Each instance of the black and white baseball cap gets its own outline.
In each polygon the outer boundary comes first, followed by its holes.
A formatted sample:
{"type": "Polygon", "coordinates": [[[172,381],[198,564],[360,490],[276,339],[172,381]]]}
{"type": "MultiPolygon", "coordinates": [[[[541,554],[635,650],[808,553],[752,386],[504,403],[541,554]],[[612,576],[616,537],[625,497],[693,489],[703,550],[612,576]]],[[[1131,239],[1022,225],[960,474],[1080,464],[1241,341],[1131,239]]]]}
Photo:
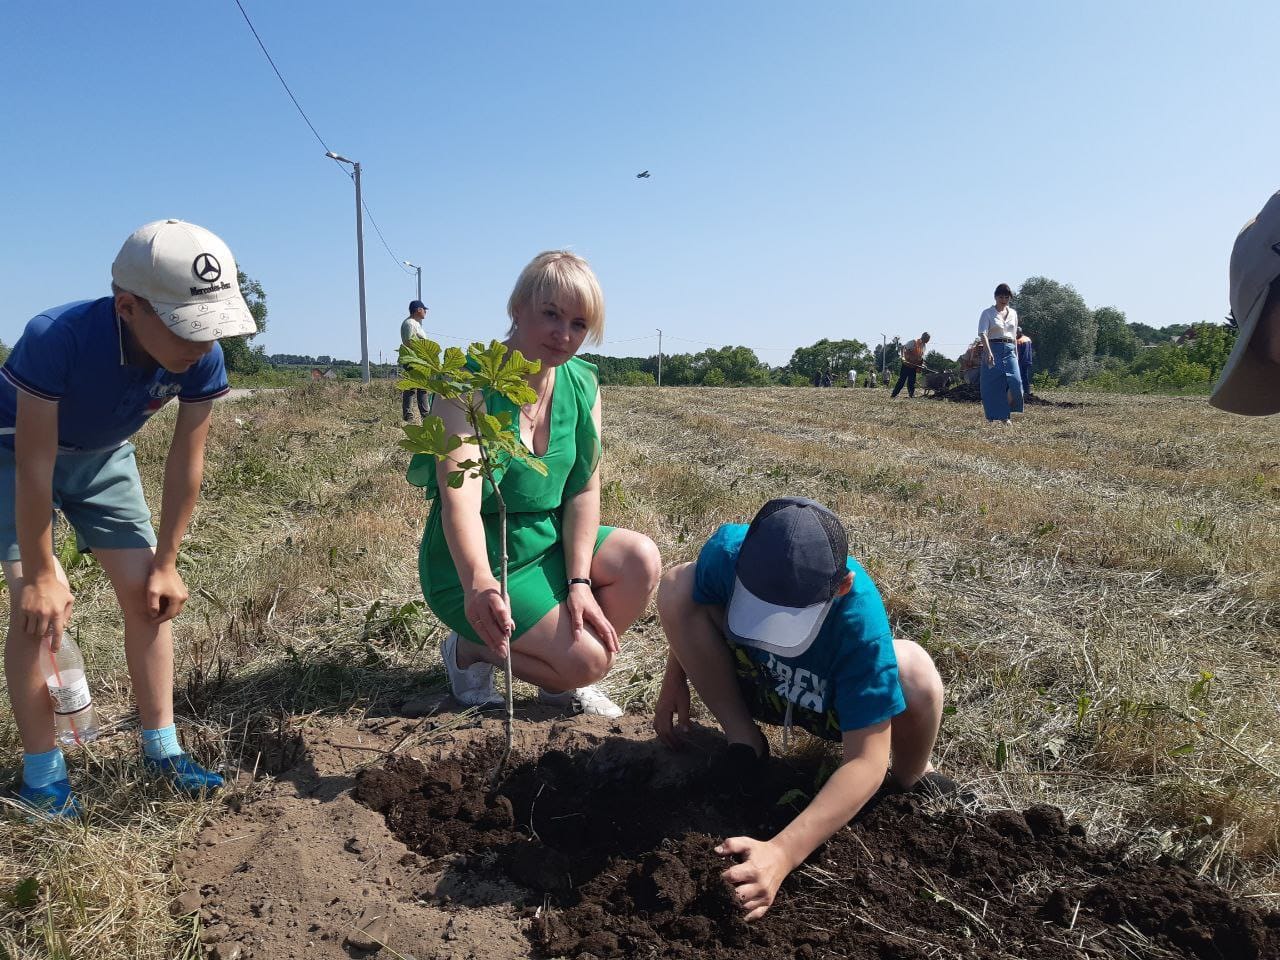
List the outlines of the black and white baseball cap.
{"type": "Polygon", "coordinates": [[[227,245],[208,229],[176,219],[146,223],[127,238],[112,265],[112,279],[119,288],[146,299],[172,332],[183,339],[200,342],[257,333],[256,323],[239,289],[236,263],[227,245]]]}
{"type": "Polygon", "coordinates": [[[739,554],[733,591],[726,613],[726,629],[733,642],[790,658],[803,654],[815,640],[835,600],[837,589],[847,574],[847,535],[839,519],[828,509],[811,499],[793,497],[770,500],[762,507],[750,525],[739,554]]]}

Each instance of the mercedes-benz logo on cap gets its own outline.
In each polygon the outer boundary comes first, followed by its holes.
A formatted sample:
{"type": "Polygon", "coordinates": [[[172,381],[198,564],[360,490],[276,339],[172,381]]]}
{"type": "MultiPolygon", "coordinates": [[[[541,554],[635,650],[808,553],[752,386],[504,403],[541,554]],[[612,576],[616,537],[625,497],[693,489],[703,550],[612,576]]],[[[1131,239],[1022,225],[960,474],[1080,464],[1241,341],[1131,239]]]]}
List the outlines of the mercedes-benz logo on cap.
{"type": "Polygon", "coordinates": [[[193,263],[193,271],[196,277],[208,284],[219,280],[221,276],[221,267],[216,257],[207,253],[202,253],[196,257],[193,263]]]}

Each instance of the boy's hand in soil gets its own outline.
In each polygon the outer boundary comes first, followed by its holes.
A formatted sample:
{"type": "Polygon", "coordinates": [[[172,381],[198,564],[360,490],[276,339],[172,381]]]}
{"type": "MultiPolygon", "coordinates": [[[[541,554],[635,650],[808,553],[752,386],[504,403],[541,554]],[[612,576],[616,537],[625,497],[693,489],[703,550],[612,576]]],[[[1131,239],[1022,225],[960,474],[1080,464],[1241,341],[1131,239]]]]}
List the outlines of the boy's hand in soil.
{"type": "Polygon", "coordinates": [[[679,749],[683,744],[683,735],[689,734],[690,693],[686,675],[673,654],[669,654],[668,662],[655,708],[653,727],[659,738],[670,748],[679,749]]]}
{"type": "Polygon", "coordinates": [[[722,872],[723,879],[735,888],[734,893],[749,922],[761,918],[772,905],[782,882],[791,871],[792,865],[781,848],[772,842],[745,837],[732,837],[715,848],[715,853],[723,857],[739,856],[740,861],[722,872]]]}

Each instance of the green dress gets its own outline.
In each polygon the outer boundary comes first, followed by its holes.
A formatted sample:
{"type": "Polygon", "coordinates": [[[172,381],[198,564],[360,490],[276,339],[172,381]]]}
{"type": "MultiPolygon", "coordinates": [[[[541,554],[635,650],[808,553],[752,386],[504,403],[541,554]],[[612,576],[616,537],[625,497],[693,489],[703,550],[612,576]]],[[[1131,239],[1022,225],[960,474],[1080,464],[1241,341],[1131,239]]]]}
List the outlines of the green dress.
{"type": "MultiPolygon", "coordinates": [[[[498,464],[499,486],[507,506],[508,536],[508,589],[514,626],[513,640],[540,620],[567,597],[566,569],[562,541],[562,504],[586,486],[600,461],[600,440],[591,414],[598,394],[598,371],[594,365],[574,357],[558,368],[551,400],[550,434],[546,451],[539,459],[548,471],[545,478],[520,460],[498,464]]],[[[406,477],[411,484],[425,488],[427,499],[433,501],[420,547],[419,570],[424,597],[437,618],[471,642],[482,642],[465,616],[465,594],[445,538],[434,456],[414,455],[406,477]]],[[[486,482],[480,509],[493,577],[500,576],[500,538],[496,497],[486,482]]],[[[486,402],[489,413],[511,412],[514,422],[518,417],[518,408],[501,396],[490,396],[486,402]]],[[[601,526],[596,537],[596,551],[613,528],[601,526]]]]}

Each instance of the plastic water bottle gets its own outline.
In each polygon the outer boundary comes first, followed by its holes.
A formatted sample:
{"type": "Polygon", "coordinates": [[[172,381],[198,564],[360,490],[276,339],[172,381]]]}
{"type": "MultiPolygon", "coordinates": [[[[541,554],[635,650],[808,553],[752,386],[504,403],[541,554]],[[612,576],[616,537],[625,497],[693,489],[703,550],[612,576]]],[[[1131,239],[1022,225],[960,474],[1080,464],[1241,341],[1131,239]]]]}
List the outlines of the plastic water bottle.
{"type": "Polygon", "coordinates": [[[64,631],[58,651],[54,653],[46,639],[41,661],[54,711],[56,743],[61,746],[71,746],[85,743],[96,738],[99,732],[95,712],[85,674],[83,657],[75,641],[64,631]]]}

